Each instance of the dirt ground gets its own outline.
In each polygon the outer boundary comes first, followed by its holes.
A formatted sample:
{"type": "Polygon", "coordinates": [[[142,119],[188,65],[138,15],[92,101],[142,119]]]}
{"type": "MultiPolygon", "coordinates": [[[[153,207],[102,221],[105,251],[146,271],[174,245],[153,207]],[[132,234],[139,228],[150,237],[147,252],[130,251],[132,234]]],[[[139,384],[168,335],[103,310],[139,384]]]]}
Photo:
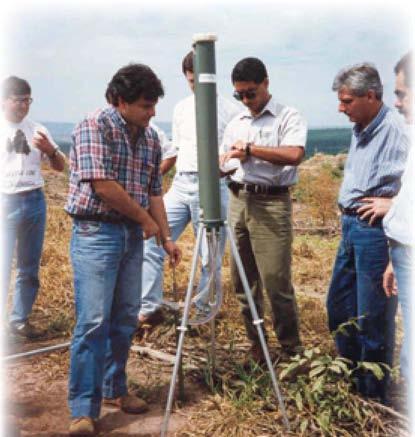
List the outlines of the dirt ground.
{"type": "MultiPolygon", "coordinates": [[[[66,436],[70,420],[67,402],[67,387],[69,363],[68,349],[43,355],[13,361],[4,365],[8,391],[6,397],[8,430],[5,436],[66,436]]],[[[67,177],[46,171],[47,185],[45,189],[49,206],[48,226],[42,263],[41,283],[42,287],[33,313],[35,321],[49,331],[42,342],[10,343],[9,355],[50,345],[69,341],[73,322],[72,276],[67,253],[70,231],[69,221],[62,210],[66,195],[67,177]]],[[[338,241],[338,224],[336,219],[319,226],[301,202],[294,202],[294,227],[297,231],[293,249],[293,280],[300,302],[302,338],[307,347],[323,346],[328,350],[333,350],[333,344],[326,327],[324,300],[338,241]],[[318,231],[310,233],[311,226],[318,231]]],[[[147,413],[135,416],[125,414],[116,409],[103,407],[98,426],[99,436],[156,436],[160,434],[172,368],[171,364],[131,351],[127,370],[130,390],[148,401],[150,408],[147,413]]],[[[204,332],[186,338],[185,354],[190,365],[189,357],[195,354],[202,357],[197,364],[199,372],[188,371],[186,375],[186,402],[176,404],[169,423],[169,436],[192,436],[187,430],[195,412],[200,409],[204,399],[211,395],[204,378],[206,350],[209,336],[204,332]]],[[[244,359],[248,345],[242,325],[236,300],[230,291],[229,274],[229,255],[224,257],[223,270],[224,302],[218,329],[218,348],[222,350],[218,361],[224,362],[231,358],[225,348],[236,345],[238,359],[244,359]]],[[[174,325],[170,323],[146,337],[134,340],[135,345],[145,344],[155,349],[175,354],[174,325]]],[[[193,250],[193,237],[189,230],[181,241],[183,261],[177,272],[179,295],[183,298],[188,278],[188,271],[193,250]]],[[[305,172],[316,171],[328,158],[319,156],[305,166],[305,172]]],[[[165,274],[165,290],[171,294],[172,281],[170,274],[165,274]]],[[[263,432],[262,437],[275,435],[263,432]]],[[[338,158],[332,158],[333,163],[337,165],[338,158]]],[[[197,435],[205,435],[202,428],[197,435]]]]}
{"type": "MultiPolygon", "coordinates": [[[[11,376],[6,401],[8,408],[6,414],[9,424],[7,437],[22,436],[67,436],[70,418],[67,403],[67,389],[69,352],[61,352],[42,357],[28,359],[8,365],[8,372],[11,376]],[[57,373],[54,365],[57,361],[61,370],[57,373]]],[[[150,407],[149,412],[139,415],[127,415],[115,407],[103,406],[98,426],[99,436],[138,436],[147,437],[159,435],[164,415],[166,401],[171,372],[171,366],[161,366],[149,359],[139,357],[137,353],[132,353],[128,365],[129,387],[140,387],[132,392],[146,399],[150,407]]],[[[175,435],[185,424],[200,399],[206,393],[206,389],[187,378],[185,391],[186,397],[186,402],[174,410],[169,421],[169,436],[175,435]]]]}

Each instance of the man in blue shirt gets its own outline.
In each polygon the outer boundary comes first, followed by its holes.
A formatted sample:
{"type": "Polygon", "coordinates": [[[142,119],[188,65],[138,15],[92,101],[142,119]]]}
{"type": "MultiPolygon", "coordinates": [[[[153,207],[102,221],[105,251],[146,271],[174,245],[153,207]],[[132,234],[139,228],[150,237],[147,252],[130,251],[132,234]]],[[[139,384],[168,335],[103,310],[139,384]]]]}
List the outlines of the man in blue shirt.
{"type": "MultiPolygon", "coordinates": [[[[329,329],[334,332],[344,323],[356,317],[358,328],[352,323],[336,333],[336,345],[339,353],[356,364],[360,361],[385,363],[392,366],[395,326],[396,298],[387,299],[382,288],[382,275],[388,263],[388,246],[381,220],[371,220],[359,214],[366,198],[390,198],[396,195],[400,187],[400,178],[404,169],[409,143],[401,122],[382,101],[383,87],[376,69],[372,64],[363,63],[340,71],[334,81],[332,89],[338,93],[339,111],[345,113],[355,125],[338,200],[339,207],[342,213],[342,236],[335,263],[327,299],[329,329]]],[[[365,397],[376,398],[382,402],[387,402],[387,371],[380,381],[371,373],[358,368],[355,373],[357,377],[357,389],[365,397]]]]}

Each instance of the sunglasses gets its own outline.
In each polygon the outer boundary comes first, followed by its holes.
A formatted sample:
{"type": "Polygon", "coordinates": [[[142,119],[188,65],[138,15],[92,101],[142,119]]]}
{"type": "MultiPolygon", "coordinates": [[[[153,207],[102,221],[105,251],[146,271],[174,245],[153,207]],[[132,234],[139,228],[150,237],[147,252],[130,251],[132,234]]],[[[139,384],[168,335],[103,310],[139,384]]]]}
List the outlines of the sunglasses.
{"type": "Polygon", "coordinates": [[[233,94],[233,96],[236,100],[241,101],[245,98],[248,100],[251,100],[255,98],[257,93],[257,91],[255,90],[249,90],[247,91],[239,91],[241,92],[235,91],[233,94]]]}

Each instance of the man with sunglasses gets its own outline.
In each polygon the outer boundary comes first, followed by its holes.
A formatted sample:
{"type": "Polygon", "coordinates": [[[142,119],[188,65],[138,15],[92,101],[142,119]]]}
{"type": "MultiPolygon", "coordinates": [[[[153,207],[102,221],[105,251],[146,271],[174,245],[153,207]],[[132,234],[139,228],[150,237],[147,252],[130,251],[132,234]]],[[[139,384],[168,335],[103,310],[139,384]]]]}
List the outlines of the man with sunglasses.
{"type": "Polygon", "coordinates": [[[29,323],[28,319],[38,292],[39,284],[38,275],[44,237],[46,217],[46,208],[43,190],[44,181],[41,172],[41,160],[48,162],[54,170],[60,171],[64,169],[65,159],[45,127],[32,121],[27,117],[32,101],[30,84],[25,80],[11,75],[2,83],[2,101],[3,119],[1,125],[1,141],[0,166],[2,170],[0,177],[0,195],[1,247],[2,253],[0,278],[2,290],[2,308],[4,308],[9,286],[13,254],[16,246],[16,282],[12,308],[9,320],[10,333],[19,337],[36,338],[42,333],[29,323]]]}
{"type": "MultiPolygon", "coordinates": [[[[296,301],[291,279],[292,229],[290,187],[297,182],[297,167],[303,159],[307,132],[306,122],[296,109],[279,104],[269,92],[269,80],[265,65],[258,58],[245,58],[237,63],[232,72],[232,82],[235,90],[234,97],[248,108],[232,120],[225,129],[220,159],[222,167],[233,158],[239,160],[238,167],[228,179],[228,185],[230,190],[229,219],[260,318],[263,318],[263,289],[267,292],[271,305],[275,333],[282,347],[282,357],[295,353],[301,347],[296,301]]],[[[248,336],[252,343],[251,358],[258,362],[262,362],[264,358],[236,266],[232,259],[231,266],[232,280],[240,302],[248,336]]]]}

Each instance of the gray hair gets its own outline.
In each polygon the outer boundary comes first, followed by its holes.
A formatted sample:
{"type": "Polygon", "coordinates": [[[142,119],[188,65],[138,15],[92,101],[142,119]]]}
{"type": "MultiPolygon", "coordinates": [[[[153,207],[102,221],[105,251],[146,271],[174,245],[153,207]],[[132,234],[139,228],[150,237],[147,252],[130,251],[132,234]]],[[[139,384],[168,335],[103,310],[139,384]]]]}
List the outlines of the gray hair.
{"type": "Polygon", "coordinates": [[[357,64],[350,67],[343,68],[336,76],[333,82],[332,89],[334,91],[338,91],[343,87],[347,88],[351,93],[357,96],[365,96],[369,90],[373,90],[378,100],[382,100],[383,90],[383,86],[378,72],[374,65],[369,63],[360,63],[362,64],[357,64]]]}

